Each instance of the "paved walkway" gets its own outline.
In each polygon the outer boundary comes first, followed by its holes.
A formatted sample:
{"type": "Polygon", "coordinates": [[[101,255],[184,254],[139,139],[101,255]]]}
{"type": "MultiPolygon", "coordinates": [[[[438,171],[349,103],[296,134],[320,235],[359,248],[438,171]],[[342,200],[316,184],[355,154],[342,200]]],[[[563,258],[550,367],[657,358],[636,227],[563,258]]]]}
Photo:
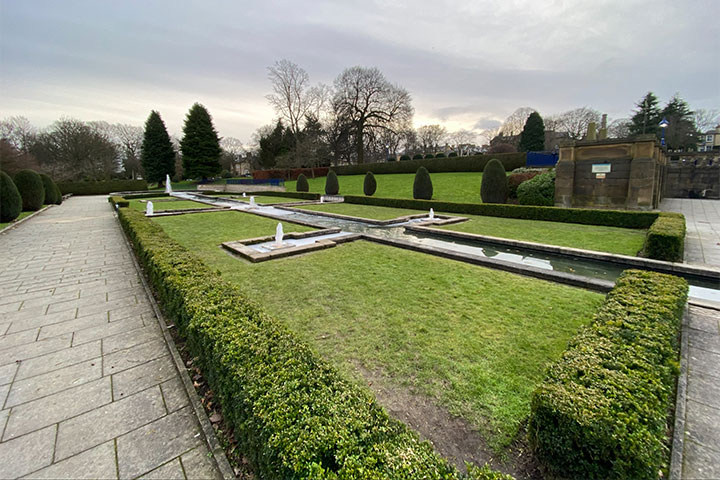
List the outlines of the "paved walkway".
{"type": "Polygon", "coordinates": [[[690,263],[720,267],[720,200],[667,198],[661,201],[660,210],[682,213],[686,219],[687,233],[685,247],[685,262],[690,263]]]}
{"type": "Polygon", "coordinates": [[[72,197],[60,206],[51,208],[0,236],[0,437],[0,479],[27,476],[34,478],[133,478],[147,474],[148,478],[215,478],[219,476],[182,383],[113,213],[104,197],[72,197]]]}
{"type": "MultiPolygon", "coordinates": [[[[682,479],[720,479],[720,311],[692,306],[689,310],[689,320],[683,330],[683,336],[686,341],[687,360],[687,383],[684,398],[684,405],[679,405],[678,412],[685,413],[678,424],[683,428],[682,461],[675,473],[682,479]]],[[[690,199],[663,199],[661,206],[662,210],[682,213],[686,216],[687,231],[684,262],[720,267],[720,200],[690,199]]]]}

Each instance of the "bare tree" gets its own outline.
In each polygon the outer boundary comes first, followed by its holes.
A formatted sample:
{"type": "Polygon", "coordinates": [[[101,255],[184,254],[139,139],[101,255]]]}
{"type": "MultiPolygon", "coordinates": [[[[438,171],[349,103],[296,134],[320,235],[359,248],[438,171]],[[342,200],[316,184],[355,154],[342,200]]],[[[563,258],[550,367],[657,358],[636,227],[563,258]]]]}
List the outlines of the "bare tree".
{"type": "Polygon", "coordinates": [[[308,113],[315,113],[317,106],[322,104],[326,97],[327,91],[325,87],[311,88],[309,84],[309,76],[306,71],[293,62],[283,59],[268,68],[268,77],[271,81],[273,93],[265,96],[296,138],[301,129],[301,123],[308,113]]]}
{"type": "Polygon", "coordinates": [[[417,136],[424,153],[435,153],[439,146],[441,144],[445,141],[447,134],[446,129],[438,124],[434,124],[432,125],[426,125],[422,126],[417,129],[417,136]]]}
{"type": "Polygon", "coordinates": [[[489,145],[492,140],[493,139],[500,134],[501,130],[501,126],[493,128],[486,128],[480,131],[479,135],[484,145],[489,145]]]}
{"type": "Polygon", "coordinates": [[[33,140],[37,134],[37,129],[32,125],[28,119],[22,116],[12,116],[0,121],[0,138],[4,139],[18,151],[24,154],[28,154],[32,145],[33,140]]]}
{"type": "Polygon", "coordinates": [[[586,107],[582,107],[576,109],[570,110],[557,115],[557,123],[555,127],[556,131],[560,130],[567,133],[571,139],[579,140],[585,136],[589,123],[593,122],[598,123],[601,116],[599,112],[593,109],[586,107]]]}
{"type": "Polygon", "coordinates": [[[702,134],[720,125],[720,111],[716,109],[697,109],[694,113],[694,121],[697,128],[702,134]]]}
{"type": "Polygon", "coordinates": [[[220,146],[222,150],[221,161],[222,167],[232,173],[238,173],[239,168],[243,161],[243,156],[247,153],[242,141],[234,137],[224,137],[220,139],[220,146]]]}
{"type": "Polygon", "coordinates": [[[335,79],[335,93],[333,99],[333,111],[336,118],[350,127],[354,140],[358,163],[364,163],[366,136],[376,136],[381,130],[389,130],[396,133],[408,128],[412,121],[413,110],[409,93],[402,87],[389,83],[377,68],[366,68],[357,66],[345,70],[335,79]]]}
{"type": "Polygon", "coordinates": [[[528,107],[522,107],[517,109],[509,116],[507,118],[500,128],[500,132],[506,137],[510,137],[520,135],[530,114],[536,111],[535,109],[528,107]]]}
{"type": "Polygon", "coordinates": [[[473,131],[462,129],[457,131],[450,133],[448,137],[457,151],[460,156],[469,154],[470,150],[475,146],[477,136],[473,131]]]}
{"type": "Polygon", "coordinates": [[[631,136],[631,129],[632,123],[631,119],[627,118],[622,118],[611,121],[607,128],[608,130],[608,138],[623,138],[631,136]]]}

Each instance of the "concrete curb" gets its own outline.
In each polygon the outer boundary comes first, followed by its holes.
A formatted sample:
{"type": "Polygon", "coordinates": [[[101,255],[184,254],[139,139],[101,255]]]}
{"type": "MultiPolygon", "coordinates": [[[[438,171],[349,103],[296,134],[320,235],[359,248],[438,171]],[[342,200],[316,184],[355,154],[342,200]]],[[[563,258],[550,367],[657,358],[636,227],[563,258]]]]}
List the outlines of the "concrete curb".
{"type": "Polygon", "coordinates": [[[686,406],[687,398],[688,369],[689,361],[687,328],[689,328],[689,310],[687,305],[683,316],[681,330],[680,355],[680,373],[678,377],[675,411],[675,419],[674,423],[669,478],[671,480],[680,480],[682,477],[684,450],[686,406]]]}
{"type": "Polygon", "coordinates": [[[7,226],[0,231],[0,235],[14,228],[28,220],[43,212],[52,207],[57,206],[54,204],[50,204],[20,220],[7,226]]]}
{"type": "Polygon", "coordinates": [[[215,434],[214,430],[198,397],[185,365],[169,332],[167,322],[158,305],[146,280],[144,272],[137,260],[130,241],[120,223],[116,211],[114,216],[125,241],[126,245],[130,252],[134,267],[138,273],[147,296],[155,314],[165,340],[190,401],[206,440],[206,444],[213,456],[219,471],[224,479],[235,479],[236,476],[226,457],[224,449],[220,444],[215,434]]]}

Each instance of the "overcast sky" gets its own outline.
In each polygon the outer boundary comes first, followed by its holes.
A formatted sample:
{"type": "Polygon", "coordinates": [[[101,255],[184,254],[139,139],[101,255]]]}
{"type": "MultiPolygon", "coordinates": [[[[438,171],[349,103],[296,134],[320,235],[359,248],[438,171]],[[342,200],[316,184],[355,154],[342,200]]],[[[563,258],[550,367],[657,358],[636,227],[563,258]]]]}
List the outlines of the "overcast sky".
{"type": "Polygon", "coordinates": [[[652,90],[664,104],[676,91],[694,108],[720,109],[720,0],[541,0],[291,1],[69,0],[0,0],[0,118],[21,114],[41,128],[63,116],[143,125],[152,108],[159,111],[170,132],[180,136],[185,115],[194,101],[206,105],[221,136],[232,136],[247,142],[257,128],[272,121],[274,114],[264,96],[271,91],[266,68],[284,57],[306,69],[312,82],[331,83],[343,69],[357,65],[378,67],[390,81],[406,88],[413,98],[415,126],[441,122],[450,130],[494,127],[518,107],[531,106],[544,116],[587,105],[615,118],[626,117],[646,91],[652,90]]]}

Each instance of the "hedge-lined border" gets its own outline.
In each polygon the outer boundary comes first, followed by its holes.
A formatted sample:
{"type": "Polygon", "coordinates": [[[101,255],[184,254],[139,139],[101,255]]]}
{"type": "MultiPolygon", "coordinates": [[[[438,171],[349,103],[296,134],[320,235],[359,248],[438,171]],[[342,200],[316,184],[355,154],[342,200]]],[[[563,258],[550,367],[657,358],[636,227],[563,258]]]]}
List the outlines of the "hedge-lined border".
{"type": "MultiPolygon", "coordinates": [[[[168,316],[174,319],[221,405],[224,416],[233,427],[238,441],[259,475],[267,479],[322,478],[348,478],[451,479],[460,478],[458,472],[403,424],[390,418],[369,393],[345,379],[285,327],[265,314],[236,287],[220,279],[195,256],[168,236],[161,228],[138,211],[120,207],[119,218],[168,316]]],[[[506,479],[511,477],[484,469],[470,469],[469,479],[506,479]]]]}
{"type": "Polygon", "coordinates": [[[491,154],[484,154],[460,157],[453,157],[426,159],[420,159],[390,162],[370,163],[355,165],[348,165],[333,167],[334,171],[339,175],[355,175],[364,174],[371,170],[375,175],[382,174],[415,173],[419,167],[424,166],[430,173],[453,172],[482,172],[488,161],[494,158],[499,159],[507,171],[526,166],[526,152],[519,153],[491,154]]]}
{"type": "Polygon", "coordinates": [[[658,218],[650,227],[646,238],[645,247],[645,255],[651,258],[675,262],[680,262],[683,260],[684,248],[684,243],[686,232],[686,226],[684,216],[678,213],[663,213],[658,218]]]}
{"type": "Polygon", "coordinates": [[[98,195],[109,194],[113,192],[147,190],[149,186],[145,180],[107,180],[109,181],[91,182],[56,182],[62,194],[87,195],[98,195]]]}
{"type": "Polygon", "coordinates": [[[128,200],[121,196],[109,196],[108,199],[109,203],[113,204],[115,208],[125,207],[129,207],[129,200],[128,200]]]}
{"type": "Polygon", "coordinates": [[[607,296],[591,324],[574,337],[560,361],[550,366],[544,380],[533,393],[528,431],[530,440],[539,458],[553,472],[565,478],[610,478],[657,479],[659,470],[668,467],[668,441],[665,435],[671,425],[673,397],[678,370],[679,338],[683,313],[687,299],[688,285],[684,279],[654,272],[627,269],[618,280],[615,287],[607,296]]]}

